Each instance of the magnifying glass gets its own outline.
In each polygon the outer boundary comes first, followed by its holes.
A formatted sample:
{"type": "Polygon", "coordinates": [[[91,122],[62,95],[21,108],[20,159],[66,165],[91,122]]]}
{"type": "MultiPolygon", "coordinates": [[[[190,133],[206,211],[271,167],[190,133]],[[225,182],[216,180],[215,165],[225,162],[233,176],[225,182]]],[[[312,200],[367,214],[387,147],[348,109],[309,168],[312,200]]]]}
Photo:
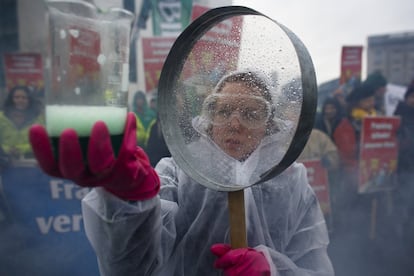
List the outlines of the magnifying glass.
{"type": "Polygon", "coordinates": [[[205,187],[219,191],[228,192],[231,244],[233,248],[247,247],[244,205],[244,189],[268,181],[282,172],[294,162],[304,148],[313,126],[316,109],[317,93],[316,78],[311,58],[306,48],[293,32],[270,18],[250,8],[238,6],[228,6],[209,10],[189,25],[175,41],[166,59],[159,81],[159,112],[161,125],[167,145],[176,163],[192,178],[205,187]]]}

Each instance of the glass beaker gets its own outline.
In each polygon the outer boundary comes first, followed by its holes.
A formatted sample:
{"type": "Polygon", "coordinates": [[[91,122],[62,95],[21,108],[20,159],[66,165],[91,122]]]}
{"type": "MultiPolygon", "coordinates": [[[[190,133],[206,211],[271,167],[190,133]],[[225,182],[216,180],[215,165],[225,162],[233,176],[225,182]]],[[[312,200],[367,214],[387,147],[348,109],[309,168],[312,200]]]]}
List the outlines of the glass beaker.
{"type": "Polygon", "coordinates": [[[58,138],[64,129],[69,128],[75,129],[79,137],[82,147],[85,152],[92,126],[96,121],[101,120],[105,122],[109,129],[114,149],[116,153],[122,141],[122,137],[127,111],[129,71],[129,51],[131,26],[135,16],[129,11],[118,8],[113,8],[105,12],[99,11],[97,7],[84,1],[47,0],[46,2],[49,28],[48,49],[45,65],[47,79],[46,84],[46,128],[56,151],[58,143],[58,138]]]}

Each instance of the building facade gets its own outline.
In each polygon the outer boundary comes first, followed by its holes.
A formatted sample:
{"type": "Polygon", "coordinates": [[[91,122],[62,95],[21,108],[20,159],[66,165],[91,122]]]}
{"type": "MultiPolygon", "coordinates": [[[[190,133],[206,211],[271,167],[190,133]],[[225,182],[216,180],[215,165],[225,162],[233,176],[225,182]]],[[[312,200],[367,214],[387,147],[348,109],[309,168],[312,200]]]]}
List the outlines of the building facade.
{"type": "Polygon", "coordinates": [[[391,84],[407,85],[414,80],[414,31],[412,32],[407,32],[370,36],[368,38],[367,63],[367,72],[368,74],[376,70],[380,70],[391,84]]]}

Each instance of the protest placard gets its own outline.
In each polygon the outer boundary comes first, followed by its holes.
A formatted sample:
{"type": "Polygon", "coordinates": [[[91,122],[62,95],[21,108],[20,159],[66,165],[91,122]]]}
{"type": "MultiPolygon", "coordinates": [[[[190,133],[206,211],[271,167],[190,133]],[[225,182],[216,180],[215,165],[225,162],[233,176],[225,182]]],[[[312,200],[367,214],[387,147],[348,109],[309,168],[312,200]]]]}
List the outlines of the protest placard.
{"type": "Polygon", "coordinates": [[[304,164],[307,171],[307,175],[310,186],[313,188],[317,197],[324,215],[329,215],[331,212],[330,196],[329,187],[329,182],[327,169],[321,163],[320,159],[314,159],[310,160],[305,160],[300,162],[304,164]]]}
{"type": "Polygon", "coordinates": [[[395,187],[396,183],[396,174],[398,154],[398,146],[397,131],[400,124],[400,117],[382,117],[365,117],[362,122],[360,142],[359,167],[359,184],[358,189],[359,193],[366,193],[384,190],[389,190],[395,187]]]}

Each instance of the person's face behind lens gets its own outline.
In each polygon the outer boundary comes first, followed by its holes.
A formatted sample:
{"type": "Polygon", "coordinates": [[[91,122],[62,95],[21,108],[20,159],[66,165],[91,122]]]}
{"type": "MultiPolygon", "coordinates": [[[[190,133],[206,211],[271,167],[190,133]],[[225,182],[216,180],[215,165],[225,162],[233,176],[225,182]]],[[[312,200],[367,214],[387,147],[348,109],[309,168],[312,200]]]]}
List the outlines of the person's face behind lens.
{"type": "MultiPolygon", "coordinates": [[[[266,122],[262,125],[251,128],[245,126],[241,121],[241,115],[239,110],[230,116],[226,123],[218,125],[213,124],[212,126],[211,133],[213,141],[226,153],[230,156],[240,161],[245,160],[257,147],[265,135],[266,129],[266,122]]],[[[220,109],[226,106],[234,110],[236,106],[247,107],[257,107],[257,102],[251,97],[246,96],[257,96],[261,97],[261,92],[257,89],[253,89],[246,86],[242,83],[226,83],[219,93],[224,96],[228,95],[232,97],[220,97],[216,104],[216,108],[220,109]]]]}

